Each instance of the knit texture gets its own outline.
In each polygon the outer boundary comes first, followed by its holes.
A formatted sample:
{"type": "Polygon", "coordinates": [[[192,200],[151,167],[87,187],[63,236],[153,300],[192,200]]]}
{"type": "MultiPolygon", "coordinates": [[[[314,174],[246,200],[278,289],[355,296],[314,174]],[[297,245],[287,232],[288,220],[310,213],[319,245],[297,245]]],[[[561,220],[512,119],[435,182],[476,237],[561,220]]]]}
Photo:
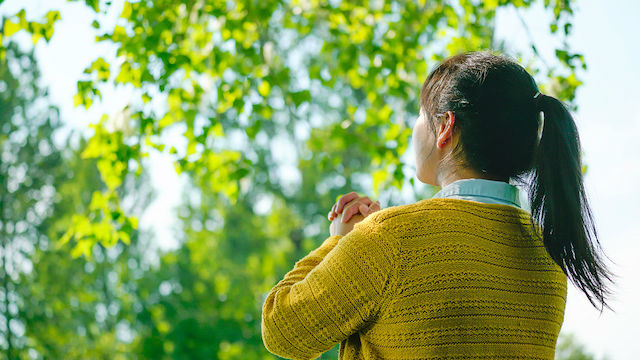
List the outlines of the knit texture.
{"type": "Polygon", "coordinates": [[[264,345],[272,354],[291,359],[314,359],[340,342],[339,359],[554,359],[556,342],[563,322],[567,290],[567,277],[548,254],[540,237],[535,236],[530,227],[529,213],[513,206],[446,198],[431,198],[407,205],[386,208],[367,217],[345,236],[331,236],[302,259],[270,291],[263,305],[261,326],[264,345]]]}

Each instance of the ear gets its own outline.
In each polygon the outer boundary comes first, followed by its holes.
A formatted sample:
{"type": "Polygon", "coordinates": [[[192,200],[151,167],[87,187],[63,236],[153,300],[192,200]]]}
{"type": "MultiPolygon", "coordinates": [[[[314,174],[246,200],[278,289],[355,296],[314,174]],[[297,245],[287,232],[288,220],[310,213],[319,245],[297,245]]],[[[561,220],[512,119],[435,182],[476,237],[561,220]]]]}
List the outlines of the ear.
{"type": "Polygon", "coordinates": [[[452,111],[448,111],[443,115],[445,115],[445,119],[440,125],[438,129],[438,135],[437,144],[438,148],[441,148],[448,142],[452,139],[454,126],[455,122],[455,116],[452,111]]]}

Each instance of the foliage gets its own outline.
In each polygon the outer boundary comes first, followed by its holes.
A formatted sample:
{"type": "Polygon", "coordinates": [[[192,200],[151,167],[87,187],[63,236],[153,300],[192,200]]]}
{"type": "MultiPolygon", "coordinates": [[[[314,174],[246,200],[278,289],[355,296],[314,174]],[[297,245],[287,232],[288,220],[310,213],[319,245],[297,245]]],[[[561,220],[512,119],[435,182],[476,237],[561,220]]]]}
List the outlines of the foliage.
{"type": "MultiPolygon", "coordinates": [[[[137,230],[130,233],[130,244],[119,243],[107,248],[100,244],[95,244],[92,250],[93,256],[76,258],[68,256],[73,248],[70,243],[62,244],[56,241],[66,230],[71,219],[77,210],[86,210],[95,191],[106,187],[95,170],[96,160],[81,158],[81,152],[87,145],[85,140],[81,138],[77,149],[71,146],[68,139],[61,151],[64,163],[55,169],[55,201],[50,204],[49,215],[43,218],[39,231],[40,242],[28,259],[32,265],[31,270],[20,275],[16,292],[20,302],[19,320],[25,325],[24,346],[21,352],[25,359],[32,352],[41,358],[64,359],[129,359],[135,344],[134,327],[140,300],[136,293],[137,281],[148,266],[149,259],[145,255],[150,235],[143,237],[137,230]]],[[[134,198],[128,211],[138,214],[149,204],[151,194],[146,175],[136,179],[128,176],[123,187],[134,198]]]]}
{"type": "MultiPolygon", "coordinates": [[[[25,10],[21,10],[11,17],[3,19],[2,32],[0,35],[0,42],[4,45],[11,43],[3,39],[11,36],[20,30],[24,30],[31,34],[34,46],[42,37],[48,42],[53,34],[55,22],[61,19],[59,11],[54,10],[47,13],[44,17],[43,22],[31,21],[27,20],[25,10]]],[[[6,55],[5,50],[7,46],[2,46],[0,49],[0,58],[4,58],[6,55]]]]}
{"type": "MultiPolygon", "coordinates": [[[[2,290],[11,304],[0,304],[4,319],[12,318],[16,326],[2,333],[13,342],[11,356],[27,357],[31,349],[42,358],[97,358],[256,359],[270,358],[260,339],[260,312],[264,295],[298,258],[317,246],[329,234],[326,213],[338,195],[353,190],[386,198],[385,205],[401,203],[399,188],[408,189],[411,197],[426,197],[413,182],[414,173],[401,157],[408,147],[412,121],[417,115],[419,91],[429,69],[442,58],[461,51],[491,48],[517,55],[494,36],[496,10],[508,7],[525,8],[534,4],[531,0],[350,2],[346,1],[147,1],[114,3],[85,0],[96,16],[97,41],[116,45],[117,59],[99,58],[92,61],[77,84],[76,105],[91,108],[107,87],[137,89],[120,126],[107,127],[114,114],[107,114],[91,126],[95,132],[88,142],[47,152],[41,140],[50,141],[53,127],[37,120],[47,118],[29,115],[29,123],[9,115],[25,112],[26,104],[42,103],[42,92],[12,78],[3,91],[1,120],[2,173],[24,179],[20,183],[3,178],[2,210],[10,203],[19,208],[3,229],[29,229],[22,261],[28,268],[5,272],[2,290]],[[150,200],[145,159],[153,151],[170,155],[178,173],[185,173],[190,181],[178,213],[181,223],[178,248],[158,255],[148,249],[153,238],[137,229],[137,218],[150,200]],[[104,14],[113,10],[121,14],[113,27],[104,14]],[[33,224],[17,224],[38,208],[33,224]],[[168,135],[176,133],[185,144],[179,147],[168,135]],[[17,133],[35,137],[23,146],[17,133]],[[21,154],[19,163],[6,160],[7,154],[21,154]],[[44,194],[49,202],[37,205],[44,194]]],[[[564,43],[551,66],[539,58],[521,60],[545,81],[541,90],[571,102],[580,83],[578,70],[586,68],[582,55],[574,53],[564,43]]],[[[1,59],[12,59],[10,36],[19,31],[29,32],[34,40],[51,38],[58,13],[52,11],[41,20],[31,21],[23,11],[3,20],[1,59]]],[[[552,18],[549,31],[565,39],[570,35],[574,1],[543,1],[552,18]]],[[[3,236],[3,255],[7,246],[17,248],[17,236],[3,236]]],[[[322,357],[337,358],[337,347],[322,357]]],[[[23,74],[36,74],[33,63],[23,74]]]]}
{"type": "MultiPolygon", "coordinates": [[[[89,261],[70,257],[78,248],[57,242],[77,211],[86,211],[92,197],[104,188],[94,159],[80,159],[80,151],[74,150],[69,143],[61,145],[55,143],[54,139],[61,125],[58,109],[49,102],[46,89],[40,87],[38,67],[32,52],[24,52],[14,43],[6,43],[0,66],[0,251],[2,264],[0,271],[0,352],[10,359],[31,359],[35,354],[43,358],[68,359],[98,356],[110,358],[119,351],[126,354],[127,345],[116,338],[116,329],[134,322],[131,312],[131,297],[123,296],[122,289],[131,279],[128,271],[132,264],[139,264],[140,251],[136,252],[137,232],[129,232],[133,246],[125,246],[121,243],[108,249],[93,243],[95,256],[89,261]]],[[[139,199],[127,210],[139,214],[148,202],[142,176],[139,180],[128,179],[122,189],[139,199]]],[[[80,149],[86,147],[86,141],[80,139],[80,149]]]]}
{"type": "MultiPolygon", "coordinates": [[[[594,355],[588,353],[585,349],[585,345],[580,343],[576,338],[574,334],[570,333],[561,333],[556,346],[556,354],[555,359],[560,360],[595,360],[594,355]]],[[[609,359],[605,355],[602,359],[603,360],[609,359]]]]}
{"type": "MultiPolygon", "coordinates": [[[[91,210],[77,215],[62,240],[73,238],[78,242],[77,254],[85,254],[95,241],[109,247],[138,226],[135,218],[123,212],[115,191],[130,172],[146,167],[143,159],[153,150],[171,154],[177,170],[210,183],[210,189],[225,195],[233,204],[240,194],[240,182],[245,180],[265,189],[282,185],[267,178],[271,175],[253,171],[257,162],[275,162],[274,137],[293,144],[298,161],[312,161],[322,169],[324,179],[344,175],[345,167],[341,162],[347,154],[362,154],[350,176],[369,179],[376,193],[391,186],[401,189],[411,171],[400,157],[407,147],[411,129],[409,120],[417,113],[419,88],[429,68],[444,57],[461,51],[484,49],[508,50],[494,38],[495,12],[504,7],[526,8],[532,5],[532,0],[458,1],[331,1],[327,2],[291,0],[218,2],[210,1],[125,1],[115,27],[100,14],[118,10],[114,2],[84,1],[96,14],[94,26],[100,34],[95,41],[115,44],[118,62],[98,58],[87,67],[84,78],[79,81],[75,104],[88,107],[101,98],[100,88],[129,86],[137,89],[126,128],[107,130],[104,119],[93,126],[95,130],[84,156],[99,158],[98,167],[108,188],[93,197],[91,210]],[[179,129],[186,144],[184,148],[169,147],[162,136],[170,129],[179,129]]],[[[544,90],[570,102],[581,83],[575,70],[586,67],[583,56],[568,49],[566,42],[555,52],[557,65],[546,66],[544,90]]],[[[543,6],[553,14],[549,32],[562,34],[563,39],[570,34],[573,1],[545,0],[543,6]]],[[[44,38],[49,39],[57,14],[51,12],[42,26],[29,26],[23,11],[5,22],[5,37],[22,28],[35,34],[44,30],[44,38]]],[[[299,189],[295,184],[289,184],[290,194],[299,189]]],[[[539,71],[537,63],[531,63],[533,71],[539,71]]],[[[291,169],[294,178],[300,171],[291,169]]]]}
{"type": "Polygon", "coordinates": [[[20,288],[18,280],[20,273],[28,269],[30,264],[28,258],[42,240],[40,230],[43,217],[47,216],[48,206],[53,200],[56,169],[61,165],[61,159],[56,150],[51,136],[59,125],[58,111],[45,100],[46,92],[39,87],[38,80],[39,72],[32,53],[23,53],[15,44],[9,43],[3,50],[4,55],[0,61],[0,244],[1,248],[0,289],[0,320],[4,342],[1,346],[6,347],[7,354],[11,358],[15,350],[24,346],[23,339],[10,329],[24,330],[24,324],[19,321],[18,304],[25,299],[16,295],[20,288]]]}

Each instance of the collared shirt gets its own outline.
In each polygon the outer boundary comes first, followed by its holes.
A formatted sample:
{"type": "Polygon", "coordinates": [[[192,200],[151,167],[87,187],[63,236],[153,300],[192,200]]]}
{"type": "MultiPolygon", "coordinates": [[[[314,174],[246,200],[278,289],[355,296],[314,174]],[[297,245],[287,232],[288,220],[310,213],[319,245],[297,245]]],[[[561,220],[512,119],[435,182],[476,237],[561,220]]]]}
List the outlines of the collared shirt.
{"type": "MultiPolygon", "coordinates": [[[[453,182],[443,187],[431,198],[452,198],[488,203],[511,205],[519,208],[523,208],[520,199],[520,192],[517,187],[506,182],[485,179],[471,178],[469,179],[461,179],[453,182]]],[[[523,210],[530,212],[527,204],[523,210]]]]}

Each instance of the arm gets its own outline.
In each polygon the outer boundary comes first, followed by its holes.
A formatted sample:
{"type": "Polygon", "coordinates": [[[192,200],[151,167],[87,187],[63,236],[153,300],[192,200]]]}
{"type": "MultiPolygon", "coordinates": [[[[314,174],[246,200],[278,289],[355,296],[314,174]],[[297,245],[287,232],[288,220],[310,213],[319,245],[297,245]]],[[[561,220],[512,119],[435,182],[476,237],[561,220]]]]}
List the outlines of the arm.
{"type": "Polygon", "coordinates": [[[374,321],[382,304],[390,292],[394,291],[396,280],[396,253],[394,245],[387,234],[383,232],[375,216],[370,216],[355,225],[354,229],[344,236],[332,236],[325,240],[322,245],[297,262],[294,267],[269,293],[263,305],[262,320],[262,337],[266,348],[272,353],[282,357],[297,359],[313,359],[374,321]]]}

